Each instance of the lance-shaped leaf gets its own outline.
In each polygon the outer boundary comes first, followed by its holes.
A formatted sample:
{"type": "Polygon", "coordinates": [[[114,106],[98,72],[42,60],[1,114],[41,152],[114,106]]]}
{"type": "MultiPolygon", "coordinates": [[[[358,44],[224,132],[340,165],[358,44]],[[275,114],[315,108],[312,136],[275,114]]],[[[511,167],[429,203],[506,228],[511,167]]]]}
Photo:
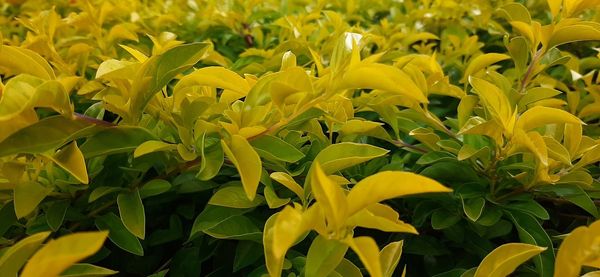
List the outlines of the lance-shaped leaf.
{"type": "Polygon", "coordinates": [[[504,277],[509,275],[520,265],[546,249],[545,247],[540,247],[533,245],[521,243],[507,243],[495,249],[487,255],[478,267],[475,273],[474,277],[504,277]]]}
{"type": "Polygon", "coordinates": [[[391,66],[382,64],[362,62],[350,68],[343,76],[342,85],[343,83],[343,88],[350,89],[364,88],[365,89],[374,89],[392,92],[400,94],[420,103],[428,103],[428,100],[423,92],[408,75],[398,68],[391,66]]]}
{"type": "Polygon", "coordinates": [[[314,161],[319,163],[325,173],[329,174],[341,170],[367,161],[384,155],[389,151],[385,149],[365,144],[346,142],[331,145],[322,150],[317,156],[314,161]]]}
{"type": "Polygon", "coordinates": [[[91,128],[95,124],[81,119],[72,119],[61,116],[52,116],[43,119],[16,132],[1,142],[0,143],[0,156],[4,156],[19,153],[28,153],[35,154],[44,152],[48,150],[55,149],[69,141],[78,138],[91,134],[97,128],[91,128]]]}
{"type": "Polygon", "coordinates": [[[399,262],[402,253],[403,241],[395,241],[397,242],[392,242],[387,245],[381,250],[379,255],[382,268],[384,276],[389,277],[393,276],[395,270],[399,262]]]}
{"type": "Polygon", "coordinates": [[[372,204],[380,202],[385,200],[403,196],[423,193],[438,192],[450,192],[451,190],[434,180],[423,176],[408,172],[384,171],[368,177],[362,180],[353,187],[347,196],[348,206],[348,214],[351,215],[372,204]]]}
{"type": "Polygon", "coordinates": [[[590,266],[598,268],[600,265],[596,253],[597,241],[600,234],[600,221],[596,221],[589,226],[581,226],[572,231],[563,241],[560,246],[556,257],[555,268],[555,276],[579,276],[582,266],[590,266]]]}
{"type": "Polygon", "coordinates": [[[138,190],[136,190],[132,192],[124,192],[119,194],[117,198],[117,202],[120,216],[123,223],[126,228],[133,234],[137,237],[141,239],[145,239],[145,212],[144,207],[138,190]]]}
{"type": "Polygon", "coordinates": [[[10,276],[16,276],[21,268],[27,261],[39,248],[43,242],[50,234],[50,232],[41,232],[25,238],[19,241],[14,245],[9,248],[4,252],[0,258],[0,271],[3,275],[10,276]]]}
{"type": "Polygon", "coordinates": [[[207,67],[198,69],[182,78],[175,87],[175,92],[185,87],[192,86],[207,86],[213,88],[221,88],[237,92],[243,95],[246,95],[250,89],[248,82],[235,72],[222,67],[207,67]]]}
{"type": "Polygon", "coordinates": [[[52,161],[62,168],[74,177],[80,182],[84,184],[88,184],[89,180],[87,172],[85,160],[83,154],[77,146],[76,142],[73,142],[61,149],[54,155],[49,157],[52,161]]]}
{"type": "Polygon", "coordinates": [[[289,248],[295,244],[298,239],[302,234],[310,229],[312,224],[310,216],[305,216],[318,211],[318,205],[314,205],[304,214],[297,209],[287,206],[280,212],[270,217],[266,222],[263,235],[263,241],[266,266],[270,276],[280,276],[282,269],[285,256],[289,248]]]}
{"type": "Polygon", "coordinates": [[[362,237],[350,238],[346,241],[354,252],[358,255],[361,261],[366,268],[369,273],[371,277],[383,277],[382,267],[379,255],[379,249],[376,243],[373,238],[365,236],[362,237]]]}
{"type": "Polygon", "coordinates": [[[145,61],[134,78],[131,95],[129,111],[132,121],[137,122],[146,106],[153,96],[171,81],[175,77],[179,74],[190,68],[195,64],[206,54],[209,44],[205,43],[192,43],[174,47],[157,56],[154,56],[145,61]]]}
{"type": "Polygon", "coordinates": [[[9,75],[15,75],[25,73],[48,80],[55,78],[54,72],[46,60],[37,53],[31,50],[19,47],[3,45],[0,48],[0,71],[9,75]]]}
{"type": "Polygon", "coordinates": [[[25,182],[21,182],[15,185],[14,190],[14,201],[15,213],[18,218],[22,218],[28,215],[35,210],[35,209],[39,204],[52,190],[52,188],[43,185],[37,182],[33,181],[27,181],[25,182]]]}
{"type": "Polygon", "coordinates": [[[563,110],[552,108],[540,106],[535,106],[521,114],[516,123],[516,127],[526,131],[543,126],[549,124],[558,124],[562,123],[579,124],[584,123],[578,118],[572,114],[563,110]]]}
{"type": "Polygon", "coordinates": [[[223,140],[220,142],[226,155],[231,161],[237,169],[240,175],[243,186],[247,196],[251,201],[255,197],[260,179],[262,168],[262,163],[259,156],[246,139],[239,135],[232,135],[230,146],[223,140]]]}
{"type": "Polygon", "coordinates": [[[464,78],[460,81],[463,83],[467,81],[468,77],[476,73],[481,70],[490,65],[510,58],[510,56],[504,54],[496,53],[487,53],[478,56],[472,59],[466,69],[464,73],[464,78]]]}
{"type": "Polygon", "coordinates": [[[53,276],[57,276],[75,263],[92,255],[98,251],[102,246],[108,234],[106,231],[101,231],[97,232],[85,232],[66,235],[58,239],[53,240],[48,243],[32,256],[25,266],[21,275],[23,277],[53,276]]]}
{"type": "Polygon", "coordinates": [[[318,235],[313,241],[308,251],[305,268],[305,276],[329,276],[335,269],[342,260],[348,249],[348,245],[333,239],[328,239],[318,235]]]}
{"type": "Polygon", "coordinates": [[[508,129],[510,120],[513,113],[512,105],[507,97],[501,89],[495,85],[485,80],[471,76],[469,78],[469,82],[475,90],[479,96],[481,101],[485,107],[490,113],[494,119],[498,120],[502,124],[504,128],[508,129]]]}
{"type": "Polygon", "coordinates": [[[332,226],[336,230],[340,230],[345,224],[347,217],[347,206],[348,206],[344,192],[341,187],[328,177],[324,172],[318,163],[315,163],[311,176],[311,182],[315,199],[319,203],[328,222],[328,225],[332,226]]]}

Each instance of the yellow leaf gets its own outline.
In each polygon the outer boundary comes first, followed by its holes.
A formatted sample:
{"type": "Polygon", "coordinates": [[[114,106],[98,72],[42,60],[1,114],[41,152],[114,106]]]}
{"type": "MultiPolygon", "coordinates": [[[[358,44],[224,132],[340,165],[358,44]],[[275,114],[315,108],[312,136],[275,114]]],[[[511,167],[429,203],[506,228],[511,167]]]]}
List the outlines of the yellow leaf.
{"type": "Polygon", "coordinates": [[[12,46],[4,45],[0,47],[0,72],[3,72],[9,75],[15,75],[23,73],[29,74],[46,80],[55,79],[54,72],[46,60],[37,53],[28,49],[12,46]]]}
{"type": "Polygon", "coordinates": [[[259,156],[246,139],[239,135],[233,135],[231,138],[231,144],[229,145],[223,140],[221,140],[221,144],[225,153],[237,169],[240,175],[243,187],[249,199],[253,200],[256,194],[256,192],[260,179],[262,167],[262,163],[259,156]]]}
{"type": "Polygon", "coordinates": [[[206,86],[234,91],[242,94],[247,95],[250,89],[248,82],[236,73],[228,69],[221,67],[205,67],[197,70],[181,79],[176,86],[175,91],[179,87],[191,86],[195,85],[198,86],[206,86]]]}
{"type": "Polygon", "coordinates": [[[600,1],[598,0],[564,0],[563,3],[563,13],[565,17],[569,17],[577,15],[577,14],[586,9],[600,6],[600,1]]]}
{"type": "Polygon", "coordinates": [[[49,242],[37,252],[31,258],[24,267],[21,277],[40,277],[38,276],[52,277],[59,276],[59,274],[77,262],[82,260],[96,253],[102,246],[108,234],[107,230],[98,232],[86,232],[71,234],[49,242]]]}
{"type": "Polygon", "coordinates": [[[476,73],[490,65],[498,62],[503,60],[510,59],[510,56],[504,54],[494,53],[486,53],[488,54],[483,54],[476,57],[471,60],[464,73],[464,76],[461,81],[463,83],[467,81],[468,77],[476,73]]]}
{"type": "Polygon", "coordinates": [[[145,62],[148,58],[146,55],[139,51],[131,47],[124,45],[118,45],[121,47],[125,50],[131,55],[138,61],[141,62],[145,62]]]}
{"type": "Polygon", "coordinates": [[[134,152],[134,158],[135,158],[148,154],[155,152],[163,151],[167,151],[176,149],[177,147],[176,145],[167,143],[160,141],[153,140],[151,141],[147,141],[143,143],[136,148],[134,152]]]}
{"type": "Polygon", "coordinates": [[[365,228],[376,229],[386,232],[400,232],[418,234],[417,230],[411,225],[399,220],[399,214],[390,207],[379,203],[375,203],[349,217],[346,223],[346,225],[354,227],[356,226],[365,228]]]}
{"type": "Polygon", "coordinates": [[[34,254],[38,249],[45,239],[49,236],[50,232],[41,232],[27,237],[19,241],[0,256],[0,271],[3,275],[8,276],[16,276],[21,267],[26,263],[30,256],[34,254]]]}
{"type": "Polygon", "coordinates": [[[552,108],[540,106],[535,106],[523,113],[517,120],[516,124],[516,128],[526,131],[543,126],[549,124],[559,124],[563,123],[580,124],[584,123],[577,117],[563,110],[552,108]]]}
{"type": "Polygon", "coordinates": [[[509,155],[517,152],[524,148],[528,150],[536,156],[540,162],[544,165],[548,165],[548,154],[546,145],[541,135],[537,132],[532,132],[526,133],[520,129],[517,129],[514,134],[511,141],[514,147],[509,150],[509,155]]]}
{"type": "Polygon", "coordinates": [[[350,238],[346,241],[352,249],[359,257],[364,266],[365,266],[371,277],[383,277],[382,269],[380,260],[379,255],[379,250],[377,245],[375,241],[370,237],[364,236],[362,237],[350,238]]]}
{"type": "Polygon", "coordinates": [[[557,25],[549,39],[548,48],[550,48],[564,44],[579,41],[600,40],[600,23],[585,21],[575,21],[577,22],[563,20],[561,25],[557,25]]]}
{"type": "Polygon", "coordinates": [[[345,224],[347,217],[347,206],[346,197],[342,188],[329,178],[324,172],[318,162],[314,164],[311,176],[311,183],[315,199],[320,205],[327,220],[328,224],[334,228],[334,230],[340,230],[345,224]]]}
{"type": "Polygon", "coordinates": [[[510,122],[513,112],[512,106],[509,100],[502,90],[493,84],[482,79],[470,76],[469,81],[479,96],[485,107],[495,119],[499,121],[505,129],[509,129],[510,122]]]}
{"type": "Polygon", "coordinates": [[[555,276],[579,276],[582,265],[591,265],[593,262],[597,268],[598,266],[598,258],[596,249],[599,242],[598,240],[600,236],[600,221],[596,221],[589,226],[582,226],[575,229],[563,240],[558,250],[555,263],[555,276]]]}
{"type": "MultiPolygon", "coordinates": [[[[546,248],[528,244],[520,243],[507,243],[495,249],[487,255],[478,267],[475,273],[474,277],[504,277],[509,275],[520,265],[534,256],[546,250],[546,248]]],[[[557,276],[572,276],[570,275],[554,275],[557,276]]]]}
{"type": "Polygon", "coordinates": [[[315,214],[320,210],[317,204],[315,204],[303,213],[298,208],[294,208],[287,206],[280,212],[270,217],[265,224],[263,236],[263,241],[266,264],[270,276],[280,276],[285,256],[289,248],[292,247],[303,234],[315,226],[315,214]]]}
{"type": "Polygon", "coordinates": [[[582,124],[565,124],[564,137],[564,145],[570,153],[571,157],[575,157],[578,153],[579,148],[582,138],[582,124]]]}
{"type": "Polygon", "coordinates": [[[533,29],[531,25],[525,22],[519,21],[510,21],[510,25],[516,30],[529,40],[530,43],[532,44],[536,43],[536,37],[534,33],[533,29]]]}
{"type": "Polygon", "coordinates": [[[351,215],[372,204],[380,202],[389,199],[409,195],[433,192],[449,192],[452,190],[432,179],[409,172],[383,171],[365,178],[355,185],[347,196],[348,206],[348,214],[351,215]]]}
{"type": "Polygon", "coordinates": [[[25,182],[21,182],[16,184],[14,188],[14,203],[15,213],[18,218],[22,218],[28,215],[35,210],[38,205],[53,189],[46,187],[41,184],[37,182],[31,181],[27,181],[25,182]]]}
{"type": "Polygon", "coordinates": [[[395,241],[397,242],[392,242],[385,246],[380,252],[380,259],[384,276],[388,277],[392,277],[400,259],[402,253],[403,241],[395,241]]]}
{"type": "Polygon", "coordinates": [[[342,82],[344,88],[349,89],[365,88],[368,89],[375,89],[393,92],[403,95],[421,103],[429,103],[425,95],[408,75],[395,67],[387,65],[372,63],[361,63],[351,68],[344,74],[342,82]]]}
{"type": "Polygon", "coordinates": [[[75,141],[59,150],[55,155],[49,158],[55,163],[66,171],[74,177],[79,181],[84,184],[88,184],[89,180],[87,172],[85,160],[83,155],[81,151],[78,147],[75,141]]]}
{"type": "Polygon", "coordinates": [[[548,5],[550,9],[553,18],[555,18],[557,16],[560,11],[562,2],[564,1],[560,0],[547,0],[548,5]]]}
{"type": "Polygon", "coordinates": [[[284,172],[274,172],[270,174],[271,178],[280,183],[290,190],[295,193],[298,197],[303,198],[304,192],[303,188],[288,174],[284,172]]]}

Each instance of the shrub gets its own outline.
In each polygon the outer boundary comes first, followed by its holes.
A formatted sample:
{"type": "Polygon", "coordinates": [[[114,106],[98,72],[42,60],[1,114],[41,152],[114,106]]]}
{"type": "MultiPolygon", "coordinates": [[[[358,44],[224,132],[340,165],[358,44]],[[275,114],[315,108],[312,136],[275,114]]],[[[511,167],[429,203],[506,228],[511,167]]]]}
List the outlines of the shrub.
{"type": "Polygon", "coordinates": [[[102,0],[44,1],[30,0],[1,2],[0,63],[0,272],[7,276],[259,276],[509,276],[577,276],[598,267],[598,205],[600,85],[599,77],[600,2],[596,0],[500,1],[202,1],[130,1],[102,0]]]}

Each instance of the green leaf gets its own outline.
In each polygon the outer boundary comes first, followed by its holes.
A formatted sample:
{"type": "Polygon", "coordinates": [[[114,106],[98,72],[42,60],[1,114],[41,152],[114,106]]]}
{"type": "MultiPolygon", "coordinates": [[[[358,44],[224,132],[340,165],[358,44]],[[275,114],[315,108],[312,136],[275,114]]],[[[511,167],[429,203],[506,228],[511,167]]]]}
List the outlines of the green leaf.
{"type": "Polygon", "coordinates": [[[217,225],[209,229],[204,230],[203,232],[215,238],[220,239],[250,240],[256,241],[260,241],[262,237],[262,232],[258,228],[248,217],[241,215],[236,215],[225,220],[221,222],[217,225]]]}
{"type": "Polygon", "coordinates": [[[314,161],[319,163],[325,173],[329,174],[367,161],[384,155],[389,152],[388,150],[366,144],[362,144],[347,142],[341,143],[331,145],[319,152],[314,161]]]}
{"type": "Polygon", "coordinates": [[[136,190],[132,192],[123,192],[118,195],[117,200],[118,207],[120,216],[123,223],[126,228],[133,234],[137,237],[141,239],[145,239],[145,228],[146,222],[144,207],[141,199],[139,190],[136,190]]]}
{"type": "Polygon", "coordinates": [[[69,141],[87,135],[93,131],[92,123],[79,119],[71,119],[58,115],[45,118],[16,132],[1,142],[0,143],[0,156],[5,156],[20,153],[38,154],[53,149],[55,149],[69,141]]]}
{"type": "Polygon", "coordinates": [[[30,258],[22,271],[21,276],[26,277],[51,276],[56,276],[77,262],[86,258],[97,252],[102,246],[109,232],[101,231],[95,232],[83,232],[66,235],[55,240],[52,240],[45,245],[30,258]]]}
{"type": "Polygon", "coordinates": [[[418,159],[416,163],[420,165],[425,165],[434,163],[446,160],[456,160],[456,156],[455,156],[450,153],[443,151],[431,151],[433,152],[428,152],[424,154],[418,159]]]}
{"type": "Polygon", "coordinates": [[[132,97],[129,111],[132,117],[133,122],[137,122],[140,118],[147,104],[153,96],[179,74],[190,68],[200,60],[204,56],[209,45],[208,43],[192,43],[173,47],[160,55],[151,57],[150,59],[146,60],[136,75],[132,87],[132,97]]]}
{"type": "Polygon", "coordinates": [[[88,159],[94,157],[134,151],[138,146],[147,141],[157,139],[144,128],[132,126],[117,126],[102,130],[86,140],[86,142],[82,144],[80,148],[84,155],[84,157],[88,159]]]}
{"type": "Polygon", "coordinates": [[[461,217],[455,213],[453,213],[445,209],[441,208],[434,211],[431,218],[431,224],[433,228],[433,229],[438,230],[446,229],[454,225],[460,221],[461,217]]]}
{"type": "Polygon", "coordinates": [[[228,145],[224,140],[220,141],[224,151],[227,156],[236,167],[240,175],[243,187],[249,200],[253,200],[255,198],[262,170],[262,163],[259,156],[245,138],[239,135],[233,135],[231,139],[231,145],[228,145]]]}
{"type": "Polygon", "coordinates": [[[350,261],[346,259],[342,259],[342,260],[338,265],[335,270],[336,273],[343,277],[363,277],[363,276],[359,268],[350,261]]]}
{"type": "Polygon", "coordinates": [[[11,226],[17,222],[17,218],[15,213],[14,202],[11,201],[4,204],[0,210],[0,237],[3,237],[6,232],[8,231],[11,226]]]}
{"type": "Polygon", "coordinates": [[[265,202],[265,198],[258,194],[253,200],[249,200],[245,193],[243,187],[239,186],[229,186],[220,189],[212,195],[208,203],[209,205],[219,206],[242,209],[247,208],[252,208],[260,205],[265,202]]]}
{"type": "Polygon", "coordinates": [[[96,277],[113,275],[118,273],[118,271],[114,271],[109,269],[86,263],[81,263],[79,264],[75,264],[70,267],[64,271],[59,275],[62,277],[96,277]]]}
{"type": "Polygon", "coordinates": [[[271,160],[282,161],[291,163],[296,162],[304,157],[304,154],[297,149],[293,146],[285,141],[277,137],[268,135],[264,135],[252,140],[250,143],[255,149],[261,157],[271,160]]]}
{"type": "Polygon", "coordinates": [[[124,191],[125,189],[121,187],[110,187],[100,186],[93,190],[90,194],[88,199],[88,203],[89,203],[93,202],[102,197],[111,193],[116,192],[124,191]]]}
{"type": "Polygon", "coordinates": [[[5,252],[0,257],[0,271],[3,275],[8,276],[17,276],[17,274],[21,268],[27,261],[38,249],[44,241],[50,234],[50,232],[41,232],[36,234],[32,235],[21,240],[11,247],[5,252]]]}
{"type": "Polygon", "coordinates": [[[598,218],[598,210],[592,199],[590,197],[582,188],[576,185],[566,185],[556,184],[558,185],[540,187],[539,190],[545,192],[552,192],[559,196],[580,207],[592,215],[596,218],[598,218]]]}
{"type": "Polygon", "coordinates": [[[224,160],[224,154],[222,146],[218,143],[214,143],[214,144],[208,148],[207,143],[210,139],[204,133],[201,139],[200,145],[201,153],[200,151],[201,161],[200,168],[196,176],[201,180],[209,180],[216,176],[221,168],[223,164],[224,160]]]}
{"type": "Polygon", "coordinates": [[[470,220],[474,222],[478,220],[482,214],[485,206],[485,198],[481,197],[474,198],[470,199],[466,199],[466,200],[461,197],[463,208],[463,210],[465,214],[470,220]]]}
{"type": "Polygon", "coordinates": [[[546,220],[550,219],[550,216],[544,207],[542,206],[536,201],[532,199],[527,199],[529,200],[511,202],[508,206],[507,204],[505,209],[516,210],[523,212],[528,213],[541,219],[546,220]]]}
{"type": "MultiPolygon", "coordinates": [[[[520,241],[526,243],[548,248],[552,248],[553,246],[551,239],[536,219],[532,216],[522,212],[514,211],[506,213],[517,229],[520,241]]],[[[554,262],[555,258],[554,251],[545,251],[538,256],[534,257],[534,261],[538,274],[543,277],[549,277],[553,276],[554,268],[554,262]]]]}
{"type": "Polygon", "coordinates": [[[171,183],[165,180],[161,179],[152,179],[144,184],[139,190],[140,198],[142,199],[153,196],[159,195],[170,190],[172,186],[171,187],[171,183]]]}
{"type": "Polygon", "coordinates": [[[139,256],[144,256],[144,251],[140,242],[132,233],[128,231],[119,217],[113,213],[109,213],[99,217],[95,219],[95,224],[99,230],[108,230],[109,234],[108,238],[116,245],[120,248],[126,251],[139,256]]]}
{"type": "Polygon", "coordinates": [[[475,273],[474,277],[504,277],[509,275],[520,265],[546,249],[545,247],[540,247],[533,245],[521,243],[508,243],[502,245],[495,249],[489,254],[485,258],[478,267],[475,273]]]}
{"type": "Polygon", "coordinates": [[[258,243],[251,241],[239,241],[237,245],[233,265],[233,272],[237,272],[241,269],[245,267],[249,266],[256,262],[261,257],[262,249],[262,245],[258,243]]]}
{"type": "Polygon", "coordinates": [[[40,202],[51,192],[52,192],[52,188],[47,187],[37,182],[31,181],[27,181],[16,184],[14,190],[14,201],[15,213],[18,218],[22,218],[28,215],[33,212],[40,202]]]}
{"type": "Polygon", "coordinates": [[[332,239],[327,239],[319,235],[313,241],[308,251],[306,262],[305,271],[305,276],[326,276],[335,270],[335,269],[342,260],[348,248],[348,245],[332,239]]]}
{"type": "Polygon", "coordinates": [[[248,211],[243,209],[232,208],[217,206],[207,205],[206,207],[195,219],[190,232],[190,239],[193,239],[199,232],[203,232],[218,225],[223,222],[233,217],[241,215],[248,211]]]}
{"type": "Polygon", "coordinates": [[[51,203],[46,213],[46,220],[49,226],[53,231],[57,231],[62,224],[67,210],[70,205],[70,201],[66,201],[55,201],[51,203]]]}

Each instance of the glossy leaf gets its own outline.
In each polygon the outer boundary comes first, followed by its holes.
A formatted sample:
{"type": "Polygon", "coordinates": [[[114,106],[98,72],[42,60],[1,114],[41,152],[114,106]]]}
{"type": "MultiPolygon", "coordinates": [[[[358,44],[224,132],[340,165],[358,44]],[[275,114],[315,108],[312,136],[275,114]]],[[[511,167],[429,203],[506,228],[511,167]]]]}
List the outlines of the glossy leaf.
{"type": "Polygon", "coordinates": [[[21,240],[14,245],[7,249],[0,257],[0,271],[7,276],[17,276],[17,275],[21,268],[33,254],[37,251],[44,241],[50,234],[50,232],[42,232],[29,236],[21,240]]]}
{"type": "Polygon", "coordinates": [[[362,180],[353,187],[347,197],[348,207],[348,214],[353,214],[371,204],[385,200],[410,195],[434,192],[450,192],[450,189],[431,179],[408,172],[402,172],[384,171],[368,177],[362,180]]]}
{"type": "Polygon", "coordinates": [[[225,153],[238,170],[241,178],[242,184],[247,196],[249,200],[254,200],[260,179],[262,163],[258,155],[245,138],[239,135],[233,135],[231,139],[231,145],[228,145],[225,141],[221,141],[221,144],[225,153]]]}
{"type": "Polygon", "coordinates": [[[518,243],[507,243],[497,248],[486,256],[485,258],[478,267],[474,275],[476,277],[500,277],[507,276],[513,272],[517,267],[534,256],[547,249],[546,248],[528,244],[518,243]]]}
{"type": "Polygon", "coordinates": [[[77,262],[91,256],[101,248],[109,232],[102,231],[100,232],[84,232],[66,235],[55,240],[50,241],[31,257],[23,269],[21,276],[27,277],[30,276],[57,276],[64,271],[77,262]]]}
{"type": "Polygon", "coordinates": [[[117,202],[121,219],[125,227],[133,234],[137,237],[141,239],[145,239],[146,219],[145,212],[143,204],[141,199],[139,190],[136,190],[132,192],[123,192],[119,194],[117,198],[117,202]]]}

